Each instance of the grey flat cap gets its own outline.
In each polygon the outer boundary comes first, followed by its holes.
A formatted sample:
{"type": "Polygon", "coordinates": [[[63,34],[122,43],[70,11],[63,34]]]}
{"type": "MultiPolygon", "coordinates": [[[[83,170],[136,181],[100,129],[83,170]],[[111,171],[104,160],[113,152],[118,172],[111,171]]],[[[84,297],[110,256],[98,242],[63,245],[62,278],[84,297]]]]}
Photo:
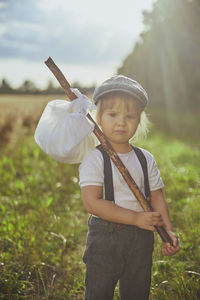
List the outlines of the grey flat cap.
{"type": "Polygon", "coordinates": [[[116,75],[105,81],[98,87],[95,90],[93,96],[94,103],[97,104],[98,101],[100,97],[105,95],[111,92],[119,91],[124,92],[132,96],[138,100],[140,101],[144,108],[147,105],[148,101],[148,96],[146,92],[142,86],[136,81],[130,78],[123,75],[116,75]]]}

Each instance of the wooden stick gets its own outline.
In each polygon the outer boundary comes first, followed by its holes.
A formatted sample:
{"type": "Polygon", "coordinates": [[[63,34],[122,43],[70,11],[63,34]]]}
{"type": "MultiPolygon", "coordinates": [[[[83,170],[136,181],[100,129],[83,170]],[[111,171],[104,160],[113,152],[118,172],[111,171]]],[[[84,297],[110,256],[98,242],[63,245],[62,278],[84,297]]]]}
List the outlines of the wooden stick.
{"type": "MultiPolygon", "coordinates": [[[[102,145],[104,149],[112,160],[122,175],[124,179],[127,183],[129,187],[142,207],[146,212],[152,212],[153,210],[150,201],[146,199],[131,176],[128,170],[124,165],[117,154],[114,150],[110,143],[109,143],[96,123],[93,119],[90,114],[87,114],[87,118],[95,124],[94,131],[93,131],[102,145]]],[[[51,58],[50,56],[45,63],[55,76],[67,95],[70,100],[74,100],[78,97],[71,91],[70,86],[64,75],[51,58]]],[[[154,226],[156,230],[160,236],[163,242],[173,245],[173,243],[170,237],[167,232],[163,226],[154,226]]]]}

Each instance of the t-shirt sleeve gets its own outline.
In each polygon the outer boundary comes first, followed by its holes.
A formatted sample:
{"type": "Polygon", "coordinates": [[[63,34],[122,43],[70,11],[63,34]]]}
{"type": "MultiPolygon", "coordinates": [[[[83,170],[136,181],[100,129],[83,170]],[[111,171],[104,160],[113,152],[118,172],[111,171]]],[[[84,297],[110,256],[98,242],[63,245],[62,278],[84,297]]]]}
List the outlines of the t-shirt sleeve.
{"type": "Polygon", "coordinates": [[[144,152],[146,153],[144,153],[147,160],[148,171],[149,181],[150,191],[154,191],[160,189],[164,187],[164,184],[162,179],[160,175],[160,172],[158,168],[155,160],[152,154],[147,151],[144,152]]]}
{"type": "Polygon", "coordinates": [[[103,159],[102,155],[100,151],[96,149],[89,151],[85,156],[82,162],[79,167],[79,184],[81,188],[90,185],[103,186],[104,181],[103,166],[103,159]]]}

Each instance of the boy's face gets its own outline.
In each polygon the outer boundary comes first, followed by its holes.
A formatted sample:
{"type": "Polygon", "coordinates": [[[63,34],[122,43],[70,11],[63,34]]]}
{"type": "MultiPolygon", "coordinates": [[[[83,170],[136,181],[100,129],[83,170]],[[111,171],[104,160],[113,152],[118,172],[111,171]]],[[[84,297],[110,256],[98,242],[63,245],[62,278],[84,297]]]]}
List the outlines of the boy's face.
{"type": "Polygon", "coordinates": [[[114,102],[112,106],[105,107],[103,111],[99,120],[99,124],[101,127],[104,134],[114,148],[116,150],[118,146],[123,144],[129,146],[129,140],[132,138],[136,131],[140,120],[140,113],[137,107],[133,105],[129,106],[129,109],[123,102],[119,100],[114,102]]]}

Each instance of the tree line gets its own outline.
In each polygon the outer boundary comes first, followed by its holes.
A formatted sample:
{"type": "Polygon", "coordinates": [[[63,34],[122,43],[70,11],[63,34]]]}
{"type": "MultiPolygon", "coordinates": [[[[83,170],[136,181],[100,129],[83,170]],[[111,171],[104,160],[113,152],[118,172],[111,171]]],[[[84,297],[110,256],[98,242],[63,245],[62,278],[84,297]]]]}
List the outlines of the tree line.
{"type": "MultiPolygon", "coordinates": [[[[31,94],[35,95],[40,94],[65,94],[64,90],[60,87],[56,87],[51,80],[48,83],[46,88],[42,89],[37,87],[35,83],[33,81],[29,80],[25,80],[22,84],[22,85],[17,88],[13,88],[8,81],[4,78],[3,78],[0,84],[0,94],[31,94]]],[[[87,94],[92,94],[94,90],[95,86],[91,85],[92,86],[86,87],[82,86],[79,82],[73,82],[71,86],[75,88],[78,88],[82,93],[87,94]]]]}
{"type": "Polygon", "coordinates": [[[161,107],[168,111],[200,111],[200,36],[199,32],[200,24],[200,0],[157,0],[153,5],[152,11],[143,11],[143,17],[144,29],[130,54],[123,61],[117,72],[133,78],[137,80],[147,89],[152,107],[161,107]]]}

